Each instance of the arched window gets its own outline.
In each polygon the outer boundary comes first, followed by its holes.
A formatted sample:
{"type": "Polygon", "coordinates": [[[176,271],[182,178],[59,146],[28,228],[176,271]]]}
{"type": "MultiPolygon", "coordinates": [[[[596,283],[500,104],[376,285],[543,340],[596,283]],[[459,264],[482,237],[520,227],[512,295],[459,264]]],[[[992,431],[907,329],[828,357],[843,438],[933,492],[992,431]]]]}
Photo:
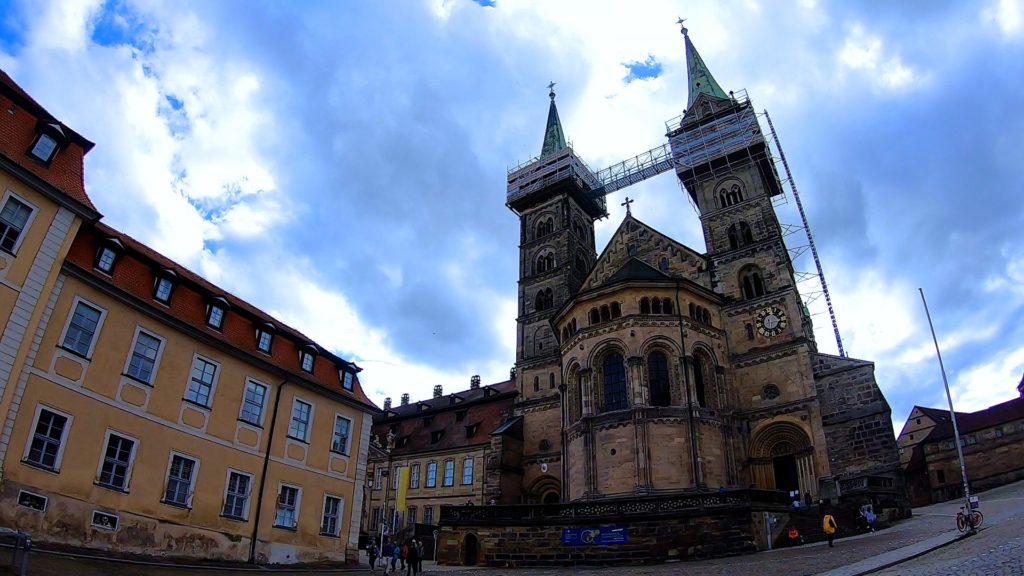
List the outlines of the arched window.
{"type": "Polygon", "coordinates": [[[549,389],[554,389],[555,387],[555,376],[553,373],[549,373],[549,389]]]}
{"type": "Polygon", "coordinates": [[[710,312],[706,309],[702,309],[702,320],[705,324],[710,325],[712,324],[710,312]]]}
{"type": "Polygon", "coordinates": [[[664,353],[659,351],[655,351],[648,356],[648,373],[651,405],[656,406],[669,406],[671,403],[668,361],[664,353]]]}
{"type": "Polygon", "coordinates": [[[611,302],[611,318],[617,318],[621,316],[621,310],[620,306],[618,302],[611,302]]]}
{"type": "Polygon", "coordinates": [[[664,314],[669,315],[673,314],[673,308],[672,301],[668,298],[664,298],[662,301],[662,308],[664,314]]]}
{"type": "Polygon", "coordinates": [[[746,222],[739,222],[739,234],[743,244],[750,244],[754,241],[751,228],[746,222]]]}
{"type": "Polygon", "coordinates": [[[552,289],[550,288],[539,290],[535,298],[535,307],[536,311],[542,311],[552,307],[554,302],[552,289]]]}
{"type": "Polygon", "coordinates": [[[729,249],[735,249],[740,246],[739,235],[737,228],[738,227],[734,224],[729,227],[727,234],[728,234],[729,249]]]}
{"type": "Polygon", "coordinates": [[[731,185],[726,185],[719,189],[718,193],[719,203],[722,208],[734,205],[744,200],[742,188],[739,183],[731,183],[731,185]]]}
{"type": "Polygon", "coordinates": [[[587,269],[585,261],[582,256],[577,254],[575,258],[575,267],[577,272],[581,275],[586,274],[587,269]]]}
{"type": "Polygon", "coordinates": [[[742,270],[740,276],[740,282],[744,298],[751,299],[765,294],[765,288],[760,269],[755,266],[749,266],[742,270]]]}
{"type": "Polygon", "coordinates": [[[607,355],[603,362],[603,385],[604,407],[605,411],[621,410],[628,407],[627,398],[627,389],[624,359],[621,354],[615,352],[607,355]]]}
{"type": "Polygon", "coordinates": [[[573,318],[570,323],[570,335],[574,334],[578,331],[576,319],[574,318],[573,318]]]}
{"type": "Polygon", "coordinates": [[[563,343],[568,340],[570,335],[568,326],[564,326],[562,330],[562,339],[563,343]]]}
{"type": "Polygon", "coordinates": [[[608,321],[611,319],[610,312],[608,305],[602,305],[600,308],[600,317],[602,321],[608,321]]]}
{"type": "Polygon", "coordinates": [[[662,301],[657,298],[653,298],[651,303],[652,307],[651,314],[662,314],[662,301]]]}
{"type": "Polygon", "coordinates": [[[549,217],[538,222],[536,230],[536,237],[540,238],[549,234],[553,233],[553,219],[549,217]]]}
{"type": "Polygon", "coordinates": [[[540,388],[539,383],[539,376],[535,376],[533,387],[535,392],[538,392],[540,388]]]}
{"type": "Polygon", "coordinates": [[[694,303],[690,303],[688,306],[689,316],[694,319],[696,319],[698,315],[697,314],[697,308],[694,303]]]}
{"type": "Polygon", "coordinates": [[[651,310],[650,301],[648,297],[642,297],[640,303],[640,314],[650,314],[651,310]]]}
{"type": "Polygon", "coordinates": [[[599,311],[595,308],[592,308],[589,313],[590,324],[593,325],[600,323],[599,311]]]}
{"type": "Polygon", "coordinates": [[[702,407],[707,407],[708,403],[709,391],[712,387],[712,380],[713,374],[710,361],[706,353],[699,352],[694,355],[693,360],[694,388],[696,396],[695,400],[697,404],[702,407]]]}

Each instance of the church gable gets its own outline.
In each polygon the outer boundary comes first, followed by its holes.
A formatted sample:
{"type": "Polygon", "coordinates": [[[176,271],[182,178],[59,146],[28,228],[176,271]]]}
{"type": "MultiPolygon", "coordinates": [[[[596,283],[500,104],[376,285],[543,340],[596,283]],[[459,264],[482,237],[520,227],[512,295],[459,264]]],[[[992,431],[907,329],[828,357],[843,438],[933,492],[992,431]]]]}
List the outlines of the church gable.
{"type": "Polygon", "coordinates": [[[580,291],[584,291],[626,278],[622,275],[642,275],[633,279],[687,279],[709,288],[705,257],[628,215],[622,222],[597,260],[580,291]],[[661,275],[661,278],[651,278],[652,274],[661,275]]]}

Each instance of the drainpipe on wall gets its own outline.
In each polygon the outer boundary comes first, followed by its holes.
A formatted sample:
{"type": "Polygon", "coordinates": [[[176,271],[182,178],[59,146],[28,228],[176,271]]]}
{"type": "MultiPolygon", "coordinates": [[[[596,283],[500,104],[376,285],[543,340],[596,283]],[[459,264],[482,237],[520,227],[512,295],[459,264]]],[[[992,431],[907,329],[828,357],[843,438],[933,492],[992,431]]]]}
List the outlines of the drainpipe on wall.
{"type": "Polygon", "coordinates": [[[700,468],[697,444],[697,433],[689,377],[689,362],[687,358],[685,342],[685,333],[683,325],[684,320],[679,298],[680,284],[677,280],[676,285],[675,299],[679,326],[680,344],[682,352],[682,361],[683,381],[686,392],[686,398],[688,413],[688,421],[690,436],[691,462],[695,487],[700,487],[704,484],[700,468]]]}
{"type": "Polygon", "coordinates": [[[264,495],[265,483],[268,470],[270,456],[276,427],[276,423],[281,393],[285,385],[289,381],[287,377],[280,382],[277,388],[268,435],[267,448],[264,457],[260,481],[260,487],[254,519],[253,533],[251,538],[248,562],[254,564],[256,563],[256,549],[264,495]]]}

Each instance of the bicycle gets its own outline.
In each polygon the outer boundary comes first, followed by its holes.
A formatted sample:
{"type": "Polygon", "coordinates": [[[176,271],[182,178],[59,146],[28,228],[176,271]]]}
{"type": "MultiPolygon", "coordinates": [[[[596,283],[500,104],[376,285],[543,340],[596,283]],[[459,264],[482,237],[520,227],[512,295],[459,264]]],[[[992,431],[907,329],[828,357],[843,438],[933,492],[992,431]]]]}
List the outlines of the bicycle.
{"type": "Polygon", "coordinates": [[[965,514],[965,507],[962,506],[957,514],[956,519],[957,527],[960,532],[968,532],[966,531],[979,528],[984,522],[984,516],[979,510],[972,510],[969,515],[965,514]]]}

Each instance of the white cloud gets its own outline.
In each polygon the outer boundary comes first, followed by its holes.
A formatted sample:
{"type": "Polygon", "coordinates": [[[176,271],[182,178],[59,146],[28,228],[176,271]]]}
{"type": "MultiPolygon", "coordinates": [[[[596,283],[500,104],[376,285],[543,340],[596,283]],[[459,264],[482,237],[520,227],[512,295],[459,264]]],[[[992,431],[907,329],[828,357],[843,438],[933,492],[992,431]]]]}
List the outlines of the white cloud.
{"type": "Polygon", "coordinates": [[[900,89],[909,87],[922,81],[923,77],[911,67],[903,63],[899,55],[887,55],[882,37],[868,34],[862,25],[854,24],[837,55],[837,59],[842,66],[851,70],[861,71],[869,75],[877,87],[885,89],[900,89]]]}
{"type": "Polygon", "coordinates": [[[990,5],[981,11],[981,17],[984,23],[993,23],[998,27],[1005,37],[1017,37],[1024,28],[1024,3],[1020,0],[994,0],[990,5]]]}

